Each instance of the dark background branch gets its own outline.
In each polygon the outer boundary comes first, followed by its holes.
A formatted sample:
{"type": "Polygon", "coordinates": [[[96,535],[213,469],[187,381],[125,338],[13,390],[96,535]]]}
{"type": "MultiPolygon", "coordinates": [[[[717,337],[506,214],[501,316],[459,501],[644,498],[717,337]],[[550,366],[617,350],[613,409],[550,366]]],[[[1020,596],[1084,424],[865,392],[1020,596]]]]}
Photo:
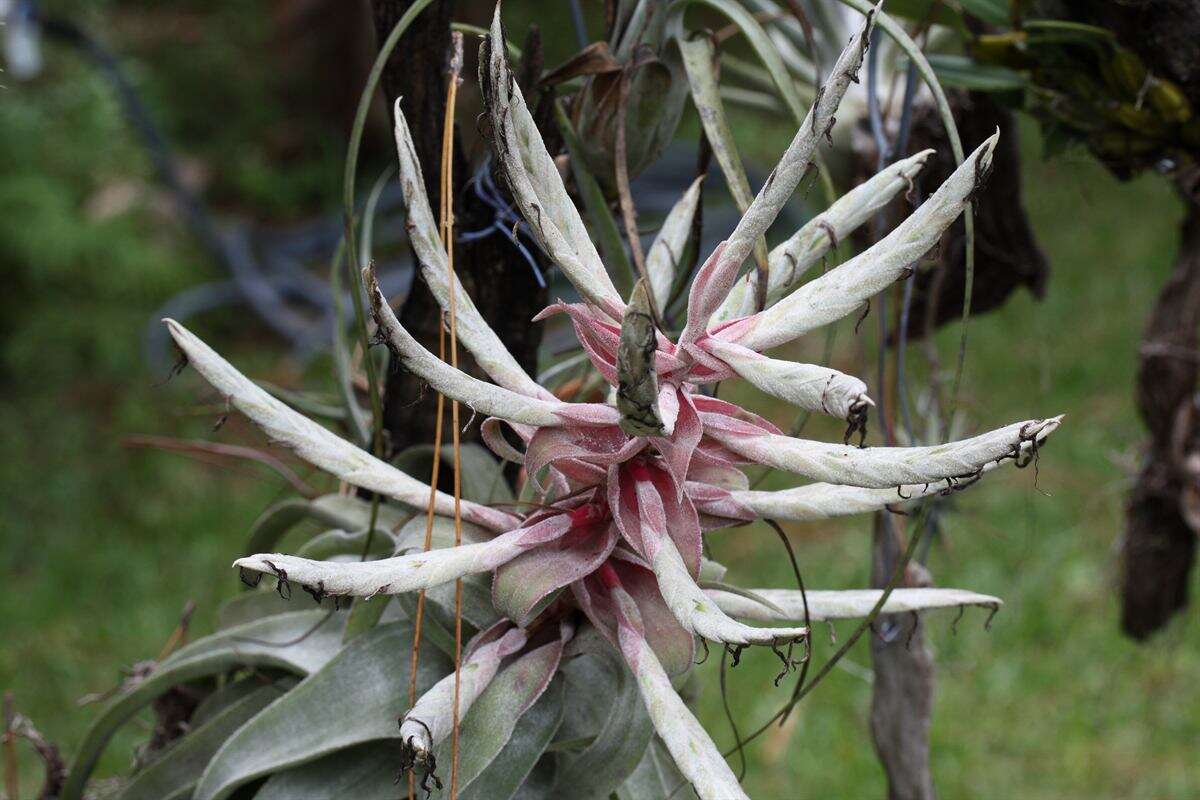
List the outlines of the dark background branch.
{"type": "MultiPolygon", "coordinates": [[[[439,0],[421,13],[403,37],[383,72],[382,85],[390,108],[396,97],[403,97],[402,106],[413,134],[432,208],[440,205],[439,174],[451,21],[455,4],[449,0],[439,0]]],[[[546,303],[546,290],[540,287],[529,264],[505,237],[499,234],[455,245],[456,274],[482,314],[516,358],[531,373],[536,372],[537,355],[542,329],[529,321],[546,303]]],[[[422,380],[402,370],[393,370],[387,377],[384,396],[384,423],[391,453],[412,445],[432,442],[434,436],[436,393],[426,391],[422,380]]],[[[398,315],[405,328],[430,351],[436,353],[441,310],[422,280],[418,276],[398,315]]],[[[490,226],[495,212],[466,187],[472,175],[456,129],[454,176],[454,203],[457,232],[490,226]]],[[[411,0],[371,0],[377,37],[381,41],[411,4],[411,0]]],[[[485,377],[460,344],[459,351],[461,368],[479,377],[485,377]]],[[[479,438],[477,423],[464,434],[464,442],[479,438]]]]}

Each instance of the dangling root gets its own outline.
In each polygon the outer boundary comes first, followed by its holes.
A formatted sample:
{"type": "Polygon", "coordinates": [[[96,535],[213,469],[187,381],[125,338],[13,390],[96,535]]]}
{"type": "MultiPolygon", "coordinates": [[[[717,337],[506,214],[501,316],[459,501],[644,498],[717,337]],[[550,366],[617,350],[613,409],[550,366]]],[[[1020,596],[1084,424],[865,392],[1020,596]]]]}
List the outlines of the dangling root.
{"type": "Polygon", "coordinates": [[[850,406],[846,420],[848,425],[844,434],[844,444],[848,445],[855,432],[859,433],[859,448],[864,447],[867,430],[870,402],[865,399],[859,399],[850,406]]]}
{"type": "Polygon", "coordinates": [[[771,643],[771,649],[781,661],[783,666],[782,670],[774,679],[774,684],[777,688],[781,681],[789,674],[808,660],[810,653],[810,648],[808,634],[803,639],[805,646],[805,651],[801,659],[793,659],[792,654],[794,646],[797,640],[793,639],[787,642],[786,651],[781,649],[778,643],[771,643]]]}

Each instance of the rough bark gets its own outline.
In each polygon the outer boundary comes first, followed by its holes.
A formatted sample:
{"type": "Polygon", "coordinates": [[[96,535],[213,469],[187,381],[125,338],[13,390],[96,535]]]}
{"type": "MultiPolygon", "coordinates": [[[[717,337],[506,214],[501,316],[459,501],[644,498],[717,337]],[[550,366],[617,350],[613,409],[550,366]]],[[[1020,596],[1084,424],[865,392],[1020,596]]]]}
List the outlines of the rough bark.
{"type": "MultiPolygon", "coordinates": [[[[930,768],[930,730],[933,706],[935,668],[932,654],[925,640],[920,614],[884,615],[875,620],[871,646],[874,676],[870,726],[875,748],[886,773],[889,800],[933,800],[936,796],[930,768]]],[[[872,585],[879,589],[886,586],[904,549],[900,529],[889,514],[876,515],[872,565],[872,585]]],[[[924,587],[932,585],[931,576],[922,565],[912,562],[907,567],[901,587],[924,587]]]]}
{"type": "MultiPolygon", "coordinates": [[[[1043,297],[1049,272],[1048,261],[1038,245],[1023,205],[1019,145],[1014,115],[994,102],[986,93],[951,92],[951,105],[965,149],[969,150],[1000,128],[1001,134],[988,184],[976,197],[974,207],[976,238],[975,267],[971,309],[974,316],[1001,306],[1018,289],[1025,286],[1039,299],[1043,297]]],[[[910,339],[922,338],[926,332],[961,318],[965,284],[965,223],[960,219],[949,229],[938,255],[939,269],[919,272],[915,280],[908,332],[910,339]]],[[[931,146],[937,150],[917,179],[925,198],[947,179],[956,166],[940,121],[933,109],[926,108],[916,117],[909,150],[913,154],[931,146]]]]}
{"type": "MultiPolygon", "coordinates": [[[[1122,630],[1136,639],[1146,639],[1187,605],[1189,576],[1196,556],[1197,536],[1200,531],[1200,437],[1195,400],[1198,372],[1196,328],[1200,318],[1200,172],[1193,162],[1174,174],[1176,184],[1189,206],[1175,271],[1161,291],[1145,333],[1136,390],[1138,408],[1150,432],[1143,465],[1127,504],[1126,530],[1121,543],[1122,630]]],[[[1119,43],[1135,53],[1153,74],[1166,78],[1180,87],[1193,109],[1200,109],[1200,0],[1129,0],[1101,3],[1084,0],[1038,0],[1032,9],[1039,15],[1099,25],[1113,31],[1119,43]]],[[[1116,169],[1119,178],[1132,173],[1116,169]]]]}
{"type": "MultiPolygon", "coordinates": [[[[403,108],[413,134],[431,204],[436,210],[441,202],[438,184],[450,33],[453,2],[440,0],[421,13],[400,41],[382,76],[383,89],[390,106],[396,97],[403,97],[403,108]]],[[[480,311],[518,361],[530,372],[535,372],[542,327],[530,324],[530,319],[546,305],[546,291],[540,288],[530,266],[506,238],[499,234],[455,245],[456,272],[480,311]]],[[[434,440],[436,394],[426,391],[422,381],[408,372],[394,371],[386,378],[384,420],[391,452],[434,440]]],[[[399,313],[401,322],[419,342],[436,354],[441,311],[431,293],[418,276],[399,313]]],[[[456,228],[458,232],[485,228],[493,222],[494,210],[466,188],[473,170],[463,157],[456,132],[454,175],[454,201],[456,228]]],[[[377,36],[381,42],[411,4],[411,0],[371,0],[377,36]]],[[[474,375],[485,377],[460,346],[460,367],[474,375]]],[[[464,441],[478,438],[478,425],[472,425],[464,435],[464,441]]]]}
{"type": "Polygon", "coordinates": [[[1122,629],[1133,638],[1144,639],[1159,629],[1188,604],[1189,575],[1195,560],[1198,534],[1197,492],[1200,481],[1200,416],[1197,412],[1196,385],[1200,372],[1196,333],[1200,318],[1200,209],[1192,205],[1185,223],[1175,270],[1160,293],[1145,333],[1136,390],[1137,407],[1151,435],[1146,450],[1143,467],[1129,500],[1125,534],[1121,549],[1122,629]]]}

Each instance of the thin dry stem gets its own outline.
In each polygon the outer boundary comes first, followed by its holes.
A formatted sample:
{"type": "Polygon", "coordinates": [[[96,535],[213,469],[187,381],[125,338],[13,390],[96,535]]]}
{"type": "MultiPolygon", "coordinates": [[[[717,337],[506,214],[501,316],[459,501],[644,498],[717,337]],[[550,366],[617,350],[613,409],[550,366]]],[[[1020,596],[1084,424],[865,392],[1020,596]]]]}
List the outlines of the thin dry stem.
{"type": "Polygon", "coordinates": [[[269,468],[285,480],[299,493],[309,500],[321,494],[306,482],[282,461],[271,454],[257,448],[199,440],[186,440],[163,436],[143,435],[126,436],[122,441],[123,447],[153,449],[183,453],[211,463],[222,464],[220,459],[231,458],[255,461],[269,468]],[[203,455],[216,456],[217,460],[203,459],[203,455]]]}
{"type": "MultiPolygon", "coordinates": [[[[434,441],[434,452],[430,482],[430,496],[427,508],[426,527],[422,551],[427,552],[432,548],[432,537],[435,500],[439,480],[441,443],[444,420],[444,395],[438,393],[437,402],[434,441]]],[[[426,591],[422,589],[418,593],[415,613],[410,672],[409,699],[409,709],[416,705],[419,656],[426,591]]],[[[439,359],[444,361],[446,356],[445,335],[444,326],[439,325],[439,359]]],[[[408,775],[409,800],[415,800],[415,775],[411,770],[408,775]]]]}
{"type": "MultiPolygon", "coordinates": [[[[450,276],[450,284],[454,286],[455,274],[453,235],[454,220],[452,191],[453,183],[453,142],[455,102],[463,59],[463,38],[461,33],[455,31],[452,35],[452,49],[443,132],[442,167],[442,214],[443,238],[447,251],[447,265],[450,276]]],[[[459,712],[461,688],[462,624],[462,578],[455,580],[455,676],[452,712],[452,742],[450,800],[457,800],[459,762],[459,712]]],[[[460,546],[462,542],[461,497],[461,430],[458,400],[453,400],[451,405],[454,482],[454,513],[455,547],[460,546]]],[[[451,366],[458,369],[456,292],[451,292],[449,305],[451,366]]]]}

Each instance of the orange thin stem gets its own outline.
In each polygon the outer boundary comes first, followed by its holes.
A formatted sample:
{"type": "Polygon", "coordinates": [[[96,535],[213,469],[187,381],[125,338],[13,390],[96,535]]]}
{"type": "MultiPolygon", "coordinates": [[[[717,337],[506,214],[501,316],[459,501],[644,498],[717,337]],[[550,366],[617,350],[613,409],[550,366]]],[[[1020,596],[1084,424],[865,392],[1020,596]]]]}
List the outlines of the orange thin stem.
{"type": "MultiPolygon", "coordinates": [[[[453,205],[453,149],[454,117],[457,88],[463,60],[463,38],[461,33],[455,31],[452,35],[452,51],[443,130],[442,175],[442,200],[444,212],[444,239],[447,243],[449,281],[450,351],[452,368],[458,369],[455,275],[453,237],[454,218],[453,205]]],[[[455,583],[455,675],[452,714],[452,755],[451,759],[450,800],[456,800],[458,787],[459,754],[462,635],[462,581],[460,577],[455,583]]],[[[455,546],[460,546],[462,541],[461,498],[461,433],[458,401],[452,401],[451,408],[454,479],[453,483],[455,546]]]]}

